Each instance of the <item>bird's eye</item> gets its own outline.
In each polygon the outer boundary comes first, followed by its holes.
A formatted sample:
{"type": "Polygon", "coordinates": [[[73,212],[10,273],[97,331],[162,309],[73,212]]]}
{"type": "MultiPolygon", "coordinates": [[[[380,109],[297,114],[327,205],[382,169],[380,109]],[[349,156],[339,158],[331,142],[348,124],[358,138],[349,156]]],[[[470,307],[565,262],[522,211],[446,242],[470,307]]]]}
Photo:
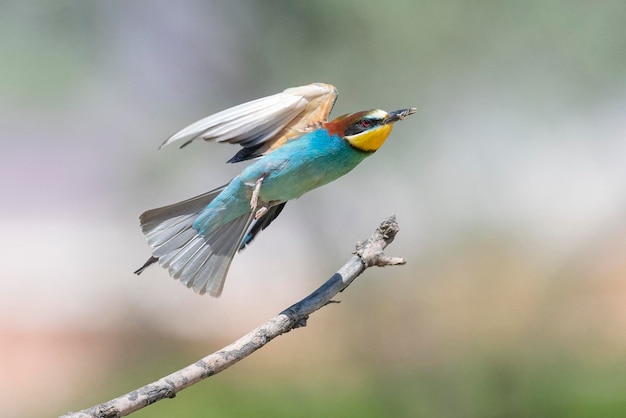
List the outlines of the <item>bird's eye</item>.
{"type": "Polygon", "coordinates": [[[358,134],[369,130],[374,128],[379,123],[374,119],[366,117],[361,118],[363,119],[358,119],[350,124],[346,129],[345,135],[349,136],[358,134]]]}

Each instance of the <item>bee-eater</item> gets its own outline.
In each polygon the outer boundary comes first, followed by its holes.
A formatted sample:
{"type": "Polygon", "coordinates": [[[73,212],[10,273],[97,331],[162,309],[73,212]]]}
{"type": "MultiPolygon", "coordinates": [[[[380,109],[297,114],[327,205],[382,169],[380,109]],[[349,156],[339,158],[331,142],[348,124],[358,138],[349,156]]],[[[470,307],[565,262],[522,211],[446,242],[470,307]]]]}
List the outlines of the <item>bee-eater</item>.
{"type": "Polygon", "coordinates": [[[139,274],[148,266],[157,262],[169,271],[171,276],[201,294],[207,293],[217,298],[221,293],[228,270],[235,253],[247,245],[281,213],[287,201],[297,198],[309,191],[341,177],[382,146],[392,129],[393,123],[415,113],[415,107],[389,112],[378,109],[363,111],[341,116],[331,121],[327,120],[337,96],[337,89],[330,84],[314,83],[308,85],[287,89],[280,93],[238,105],[195,122],[167,139],[160,147],[176,142],[182,143],[181,148],[197,139],[238,144],[242,147],[228,162],[255,160],[227,184],[204,194],[182,202],[144,212],[140,217],[140,224],[153,253],[144,265],[134,273],[139,274]]]}

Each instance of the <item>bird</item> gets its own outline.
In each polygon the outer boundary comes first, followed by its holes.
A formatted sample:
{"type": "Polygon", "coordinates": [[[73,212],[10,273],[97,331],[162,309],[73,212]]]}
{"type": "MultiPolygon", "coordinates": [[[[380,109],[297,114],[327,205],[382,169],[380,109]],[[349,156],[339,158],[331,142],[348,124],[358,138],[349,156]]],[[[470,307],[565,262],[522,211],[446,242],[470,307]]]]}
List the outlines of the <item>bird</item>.
{"type": "Polygon", "coordinates": [[[147,211],[140,215],[140,226],[153,254],[134,274],[140,274],[149,266],[156,263],[168,270],[170,275],[201,295],[207,293],[214,297],[221,295],[228,271],[235,254],[243,249],[282,212],[287,202],[343,176],[380,148],[390,133],[395,122],[415,113],[417,108],[407,108],[389,112],[378,109],[366,110],[340,116],[330,121],[328,119],[338,95],[337,89],[331,84],[314,83],[290,88],[279,93],[244,103],[214,114],[189,125],[168,138],[158,149],[177,142],[183,148],[196,141],[224,142],[238,145],[242,148],[227,162],[233,163],[253,160],[238,175],[226,184],[196,197],[177,203],[147,211]]]}

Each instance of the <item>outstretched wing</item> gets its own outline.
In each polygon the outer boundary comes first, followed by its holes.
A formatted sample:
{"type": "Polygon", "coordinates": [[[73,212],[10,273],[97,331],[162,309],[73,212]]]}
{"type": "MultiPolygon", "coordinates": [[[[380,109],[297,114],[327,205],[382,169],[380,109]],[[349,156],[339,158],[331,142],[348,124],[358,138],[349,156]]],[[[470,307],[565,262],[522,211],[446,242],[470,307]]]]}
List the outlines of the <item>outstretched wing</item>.
{"type": "Polygon", "coordinates": [[[238,144],[243,147],[229,162],[243,161],[264,155],[281,146],[288,140],[296,138],[309,131],[314,129],[327,120],[337,97],[337,89],[330,84],[314,83],[308,85],[286,89],[280,93],[255,100],[230,108],[200,120],[179,131],[164,142],[161,147],[177,142],[181,142],[181,148],[197,139],[238,144]]]}

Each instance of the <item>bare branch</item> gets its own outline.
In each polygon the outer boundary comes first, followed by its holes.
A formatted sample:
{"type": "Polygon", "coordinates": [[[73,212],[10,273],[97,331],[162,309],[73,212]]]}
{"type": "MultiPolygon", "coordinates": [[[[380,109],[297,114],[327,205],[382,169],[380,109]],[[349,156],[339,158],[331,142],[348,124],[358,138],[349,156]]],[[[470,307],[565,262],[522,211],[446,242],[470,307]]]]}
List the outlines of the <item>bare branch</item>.
{"type": "Polygon", "coordinates": [[[104,418],[121,417],[143,408],[162,399],[175,397],[178,392],[226,369],[256,351],[278,336],[288,332],[295,328],[306,326],[306,321],[311,313],[332,302],[332,298],[344,289],[368,267],[404,264],[406,261],[402,258],[384,256],[383,249],[394,240],[399,228],[393,215],[382,222],[370,238],[363,242],[357,243],[357,250],[354,256],[320,287],[304,299],[285,310],[231,344],[182,369],[145,386],[112,400],[78,412],[69,412],[62,417],[82,418],[91,417],[104,418]]]}

